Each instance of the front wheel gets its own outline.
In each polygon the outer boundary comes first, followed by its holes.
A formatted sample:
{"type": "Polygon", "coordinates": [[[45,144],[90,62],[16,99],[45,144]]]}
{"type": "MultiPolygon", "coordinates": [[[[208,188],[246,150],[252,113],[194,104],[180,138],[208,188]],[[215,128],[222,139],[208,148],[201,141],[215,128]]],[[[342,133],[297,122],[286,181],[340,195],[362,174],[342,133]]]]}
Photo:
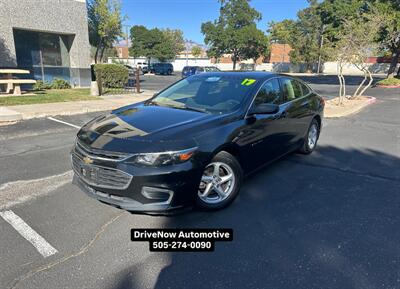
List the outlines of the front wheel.
{"type": "Polygon", "coordinates": [[[313,119],[310,125],[306,135],[304,139],[302,147],[299,150],[299,152],[305,154],[309,154],[313,152],[315,148],[316,147],[320,132],[320,126],[317,120],[313,119]]]}
{"type": "Polygon", "coordinates": [[[227,206],[235,199],[239,192],[242,183],[243,173],[240,165],[234,156],[226,152],[219,152],[206,167],[203,173],[196,198],[196,204],[200,209],[209,210],[216,210],[221,209],[227,206]]]}

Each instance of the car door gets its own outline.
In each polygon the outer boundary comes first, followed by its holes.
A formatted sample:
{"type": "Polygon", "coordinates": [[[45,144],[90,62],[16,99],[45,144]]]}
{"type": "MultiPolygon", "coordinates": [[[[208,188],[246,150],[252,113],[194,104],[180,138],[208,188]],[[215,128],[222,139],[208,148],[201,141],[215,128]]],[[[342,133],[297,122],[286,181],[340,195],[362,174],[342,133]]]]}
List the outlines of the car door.
{"type": "MultiPolygon", "coordinates": [[[[246,170],[254,169],[265,163],[275,159],[284,153],[285,149],[285,142],[287,138],[284,122],[284,112],[280,105],[279,112],[272,114],[259,114],[247,116],[246,123],[241,131],[238,143],[242,148],[243,155],[246,160],[246,170]]],[[[274,78],[265,82],[260,89],[253,101],[252,106],[256,106],[260,104],[267,103],[275,104],[279,105],[284,104],[284,96],[278,78],[274,78]]]]}
{"type": "Polygon", "coordinates": [[[289,135],[291,136],[288,142],[289,149],[293,149],[299,146],[303,140],[305,134],[306,134],[309,125],[313,116],[311,100],[312,91],[304,84],[300,81],[290,77],[282,77],[280,80],[286,100],[286,102],[283,106],[285,113],[285,119],[289,135]]]}

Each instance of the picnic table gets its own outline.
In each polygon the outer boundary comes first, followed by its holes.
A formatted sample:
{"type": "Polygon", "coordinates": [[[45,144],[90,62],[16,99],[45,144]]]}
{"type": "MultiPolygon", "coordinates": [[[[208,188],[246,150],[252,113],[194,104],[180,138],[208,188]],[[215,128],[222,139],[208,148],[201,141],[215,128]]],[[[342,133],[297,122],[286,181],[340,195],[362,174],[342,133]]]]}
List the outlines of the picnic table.
{"type": "Polygon", "coordinates": [[[17,69],[0,69],[0,80],[0,84],[5,84],[7,85],[6,92],[7,93],[13,92],[13,95],[21,95],[21,90],[20,85],[23,84],[32,84],[36,83],[36,80],[30,79],[18,79],[13,77],[13,74],[29,74],[30,72],[29,70],[17,69]],[[3,78],[1,75],[4,75],[3,78]]]}

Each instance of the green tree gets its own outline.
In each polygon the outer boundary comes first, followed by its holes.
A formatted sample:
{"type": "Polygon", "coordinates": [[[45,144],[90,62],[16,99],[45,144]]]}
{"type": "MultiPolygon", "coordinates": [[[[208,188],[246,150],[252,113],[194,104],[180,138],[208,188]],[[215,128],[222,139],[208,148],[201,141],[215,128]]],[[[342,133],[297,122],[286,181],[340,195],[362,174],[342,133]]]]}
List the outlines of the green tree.
{"type": "Polygon", "coordinates": [[[262,52],[268,49],[268,43],[265,42],[265,38],[260,36],[264,33],[256,28],[256,23],[261,20],[261,14],[256,10],[250,6],[250,0],[219,0],[221,5],[219,18],[212,22],[202,23],[201,30],[205,37],[205,42],[210,48],[208,52],[209,56],[218,58],[225,54],[230,54],[233,64],[233,69],[236,69],[237,62],[243,59],[254,58],[260,57],[262,52]],[[252,45],[246,45],[250,43],[252,45]]]}
{"type": "Polygon", "coordinates": [[[105,49],[111,48],[118,37],[122,36],[122,24],[123,18],[121,15],[121,10],[119,1],[115,0],[89,0],[87,3],[88,14],[89,36],[90,44],[96,48],[94,57],[95,63],[102,61],[105,49]]]}
{"type": "Polygon", "coordinates": [[[271,22],[269,25],[270,27],[268,31],[273,42],[289,44],[293,50],[290,52],[291,62],[296,64],[299,63],[305,63],[307,67],[307,70],[311,70],[320,60],[324,60],[326,56],[321,48],[322,40],[322,35],[324,27],[319,10],[320,4],[315,0],[308,0],[310,6],[298,12],[297,16],[297,20],[290,20],[286,19],[280,22],[271,22]]]}
{"type": "Polygon", "coordinates": [[[169,29],[165,30],[161,30],[157,28],[152,29],[148,29],[143,26],[133,26],[130,33],[131,35],[132,45],[130,49],[130,54],[135,57],[145,56],[149,61],[151,58],[155,58],[163,62],[167,60],[174,59],[178,53],[184,49],[183,40],[183,35],[182,31],[178,30],[173,30],[169,29]]]}
{"type": "Polygon", "coordinates": [[[325,26],[324,36],[327,40],[324,49],[332,60],[338,61],[338,76],[340,84],[340,90],[339,94],[340,104],[346,95],[345,82],[343,74],[343,69],[344,65],[349,63],[354,65],[364,74],[364,78],[354,94],[353,97],[362,95],[373,82],[373,78],[366,60],[376,52],[376,39],[379,28],[376,21],[371,19],[376,18],[371,14],[372,2],[367,0],[324,0],[319,7],[320,16],[325,26]]]}
{"type": "MultiPolygon", "coordinates": [[[[378,0],[380,1],[374,1],[369,15],[369,19],[373,22],[379,27],[379,31],[376,40],[382,52],[383,53],[391,55],[391,62],[390,67],[388,71],[388,78],[394,77],[395,75],[397,65],[400,59],[400,1],[378,0]]],[[[400,67],[397,72],[397,76],[400,76],[400,67]]]]}
{"type": "Polygon", "coordinates": [[[269,25],[269,27],[268,32],[271,38],[271,42],[276,43],[293,45],[295,41],[294,33],[296,32],[296,21],[294,20],[285,19],[285,20],[278,22],[271,21],[268,25],[269,25]]]}
{"type": "Polygon", "coordinates": [[[199,46],[193,46],[191,50],[192,55],[197,58],[201,56],[202,50],[199,46]]]}

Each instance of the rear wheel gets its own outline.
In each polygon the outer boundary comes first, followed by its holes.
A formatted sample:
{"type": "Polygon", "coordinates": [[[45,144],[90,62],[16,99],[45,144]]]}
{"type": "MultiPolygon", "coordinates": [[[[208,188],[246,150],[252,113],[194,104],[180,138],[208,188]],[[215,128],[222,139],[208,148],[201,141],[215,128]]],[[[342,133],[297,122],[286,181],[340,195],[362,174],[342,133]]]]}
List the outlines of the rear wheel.
{"type": "Polygon", "coordinates": [[[310,125],[307,133],[305,137],[303,142],[303,146],[299,149],[299,152],[305,154],[309,154],[313,152],[313,151],[316,147],[320,132],[320,126],[317,120],[313,119],[310,125]]]}
{"type": "Polygon", "coordinates": [[[196,198],[196,204],[199,208],[207,210],[215,210],[223,208],[230,204],[238,194],[241,186],[243,173],[239,163],[234,156],[226,152],[219,152],[206,167],[203,173],[196,198]]]}

